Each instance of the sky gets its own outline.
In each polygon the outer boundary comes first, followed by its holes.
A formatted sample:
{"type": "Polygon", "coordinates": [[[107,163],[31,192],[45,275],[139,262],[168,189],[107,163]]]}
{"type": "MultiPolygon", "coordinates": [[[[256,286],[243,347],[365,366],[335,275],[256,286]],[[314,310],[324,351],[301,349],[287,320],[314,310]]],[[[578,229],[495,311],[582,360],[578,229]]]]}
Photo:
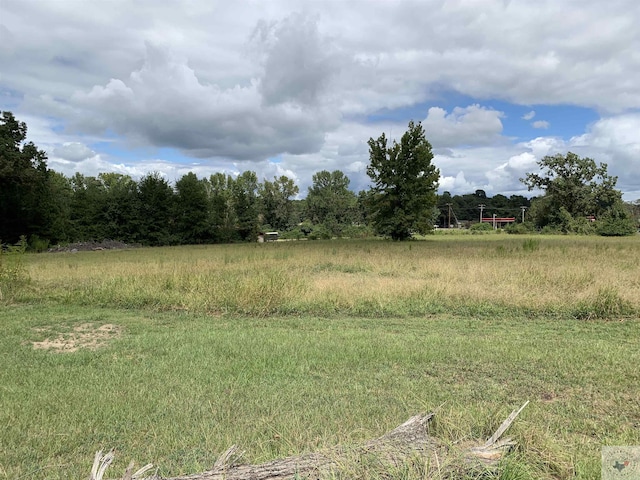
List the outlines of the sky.
{"type": "Polygon", "coordinates": [[[433,162],[440,171],[439,193],[466,194],[482,188],[489,195],[534,195],[518,179],[540,170],[536,162],[545,156],[572,152],[607,164],[626,200],[640,199],[640,3],[636,0],[291,0],[101,0],[0,0],[0,110],[8,110],[28,125],[28,139],[47,152],[49,167],[66,175],[116,172],[139,178],[155,170],[172,182],[191,171],[204,178],[218,171],[233,175],[252,169],[262,180],[285,175],[295,180],[304,198],[315,171],[340,169],[350,178],[353,191],[367,188],[368,140],[382,135],[399,140],[410,120],[421,121],[435,154],[433,162]]]}

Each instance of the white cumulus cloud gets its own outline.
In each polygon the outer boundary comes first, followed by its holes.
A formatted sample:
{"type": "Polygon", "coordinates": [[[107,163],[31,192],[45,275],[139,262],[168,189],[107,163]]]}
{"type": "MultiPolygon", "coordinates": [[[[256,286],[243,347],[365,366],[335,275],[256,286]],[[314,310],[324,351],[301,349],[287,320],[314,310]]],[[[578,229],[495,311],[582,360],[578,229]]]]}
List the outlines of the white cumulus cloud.
{"type": "Polygon", "coordinates": [[[542,120],[538,120],[533,122],[532,123],[533,128],[540,129],[547,129],[550,127],[550,123],[547,121],[542,120]]]}
{"type": "Polygon", "coordinates": [[[535,116],[535,111],[531,111],[522,116],[522,119],[527,120],[527,121],[533,119],[535,116]]]}

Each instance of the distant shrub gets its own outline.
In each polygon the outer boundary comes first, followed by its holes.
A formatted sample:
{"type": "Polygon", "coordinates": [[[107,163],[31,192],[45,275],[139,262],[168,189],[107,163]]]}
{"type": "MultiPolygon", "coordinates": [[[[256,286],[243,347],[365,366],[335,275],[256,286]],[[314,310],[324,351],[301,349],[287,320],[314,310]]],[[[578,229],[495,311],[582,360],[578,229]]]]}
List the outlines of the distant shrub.
{"type": "Polygon", "coordinates": [[[580,235],[591,235],[597,233],[593,222],[585,217],[578,217],[576,218],[572,218],[569,224],[569,232],[580,235]]]}
{"type": "Polygon", "coordinates": [[[286,231],[280,233],[280,238],[285,239],[293,239],[298,240],[306,238],[310,235],[313,230],[314,226],[311,222],[305,221],[286,231]]]}
{"type": "Polygon", "coordinates": [[[483,222],[481,223],[476,223],[472,225],[469,229],[472,233],[478,233],[489,232],[494,230],[493,226],[489,223],[485,223],[483,222]]]}
{"type": "Polygon", "coordinates": [[[288,231],[280,232],[279,237],[280,239],[293,240],[299,240],[306,237],[305,236],[305,235],[298,226],[288,231]]]}
{"type": "Polygon", "coordinates": [[[615,205],[603,214],[601,218],[597,220],[595,229],[598,234],[604,236],[625,236],[634,234],[638,231],[635,223],[631,217],[621,205],[615,205]]]}
{"type": "Polygon", "coordinates": [[[35,252],[44,252],[49,248],[50,244],[49,240],[40,238],[38,235],[31,235],[29,243],[29,250],[35,252]]]}
{"type": "Polygon", "coordinates": [[[540,233],[546,235],[560,235],[564,233],[557,225],[546,225],[541,229],[540,233]]]}
{"type": "Polygon", "coordinates": [[[523,223],[513,223],[509,225],[505,228],[505,232],[509,234],[528,234],[535,233],[535,228],[533,224],[529,222],[523,223]]]}
{"type": "Polygon", "coordinates": [[[327,239],[331,239],[332,237],[331,231],[323,224],[318,225],[314,225],[312,230],[308,237],[310,240],[327,239]]]}

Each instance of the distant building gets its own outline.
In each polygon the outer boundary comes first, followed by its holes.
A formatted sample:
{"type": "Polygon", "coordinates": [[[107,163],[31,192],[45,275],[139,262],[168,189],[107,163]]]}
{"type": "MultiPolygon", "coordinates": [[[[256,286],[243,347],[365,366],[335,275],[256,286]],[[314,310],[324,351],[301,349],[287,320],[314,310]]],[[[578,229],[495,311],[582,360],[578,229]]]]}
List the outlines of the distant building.
{"type": "Polygon", "coordinates": [[[258,243],[268,242],[273,241],[277,241],[279,237],[279,233],[277,232],[260,232],[257,239],[258,243]]]}

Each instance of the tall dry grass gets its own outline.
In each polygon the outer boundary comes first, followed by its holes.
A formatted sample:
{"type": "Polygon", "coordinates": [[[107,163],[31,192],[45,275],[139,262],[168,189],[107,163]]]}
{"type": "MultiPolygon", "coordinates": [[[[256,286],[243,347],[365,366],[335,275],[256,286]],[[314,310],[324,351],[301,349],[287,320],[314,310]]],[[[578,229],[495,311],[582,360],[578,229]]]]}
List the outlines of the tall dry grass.
{"type": "Polygon", "coordinates": [[[473,237],[434,236],[422,241],[395,243],[377,240],[347,241],[301,241],[255,244],[178,247],[34,255],[28,257],[27,263],[31,284],[21,295],[23,300],[42,298],[64,303],[203,312],[215,314],[238,313],[257,315],[275,314],[422,315],[446,312],[476,315],[514,313],[600,318],[633,315],[640,311],[640,238],[558,237],[492,235],[473,237]]]}

